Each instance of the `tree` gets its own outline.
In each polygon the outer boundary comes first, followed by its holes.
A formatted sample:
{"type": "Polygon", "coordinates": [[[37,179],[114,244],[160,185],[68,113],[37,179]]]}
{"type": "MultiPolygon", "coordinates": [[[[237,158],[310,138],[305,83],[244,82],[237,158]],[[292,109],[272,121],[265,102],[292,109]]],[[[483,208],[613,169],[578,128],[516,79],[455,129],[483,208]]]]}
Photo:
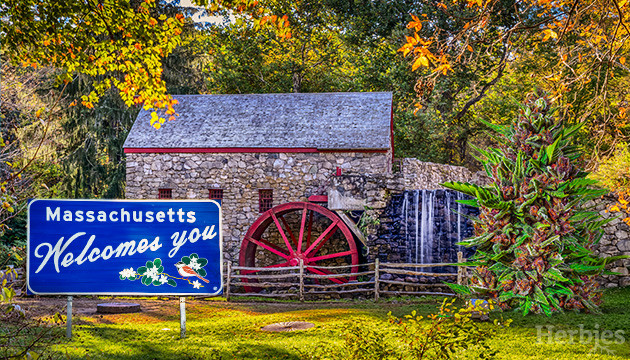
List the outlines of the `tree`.
{"type": "MultiPolygon", "coordinates": [[[[164,109],[174,119],[174,100],[168,95],[162,78],[162,59],[170,53],[179,42],[183,19],[182,15],[151,17],[151,10],[155,5],[154,0],[135,2],[128,0],[95,1],[89,0],[63,1],[9,0],[0,5],[0,16],[3,20],[1,29],[3,49],[2,59],[17,67],[46,68],[55,73],[57,82],[53,87],[55,100],[48,103],[34,114],[41,128],[39,144],[21,167],[6,168],[1,182],[2,210],[0,214],[0,225],[14,210],[14,204],[21,198],[16,189],[21,189],[21,178],[27,168],[35,164],[51,129],[59,126],[58,117],[65,89],[75,76],[81,74],[94,77],[96,80],[91,91],[74,100],[71,105],[75,105],[79,102],[88,109],[93,108],[99,98],[113,87],[127,106],[139,104],[146,108],[164,109]]],[[[165,120],[154,114],[152,124],[158,129],[165,120]]],[[[6,146],[3,133],[0,144],[6,146]]],[[[16,154],[5,150],[4,155],[16,154]]]]}
{"type": "Polygon", "coordinates": [[[582,125],[566,126],[564,119],[556,117],[550,98],[534,94],[519,111],[518,118],[511,124],[502,126],[487,124],[496,131],[498,148],[478,149],[486,172],[492,180],[487,187],[464,183],[448,182],[442,185],[475,197],[461,202],[481,208],[475,223],[475,237],[465,240],[463,244],[478,248],[471,261],[476,267],[472,280],[472,288],[463,288],[453,285],[455,289],[469,294],[473,291],[485,293],[503,308],[519,308],[525,315],[530,312],[550,314],[557,311],[574,309],[596,311],[601,299],[595,276],[602,273],[606,264],[626,256],[599,258],[593,255],[593,246],[602,236],[601,227],[610,220],[602,220],[597,212],[583,209],[587,201],[600,196],[606,192],[592,187],[597,181],[586,179],[580,165],[582,154],[573,143],[573,138],[582,125]]]}
{"type": "MultiPolygon", "coordinates": [[[[441,119],[447,129],[453,126],[466,132],[470,122],[474,123],[472,131],[479,122],[474,107],[493,93],[498,94],[517,85],[505,78],[527,76],[525,83],[544,89],[554,97],[564,116],[573,123],[582,123],[586,125],[579,136],[585,144],[594,150],[589,167],[593,167],[599,157],[613,150],[615,142],[628,136],[628,129],[624,119],[628,102],[626,54],[630,51],[628,25],[630,4],[626,1],[606,0],[593,3],[559,0],[546,1],[520,0],[515,1],[495,0],[483,1],[467,0],[463,1],[445,1],[425,5],[420,16],[413,16],[408,26],[412,33],[400,51],[412,58],[412,69],[418,72],[416,107],[421,114],[441,119]]],[[[515,92],[518,102],[529,91],[515,92]]]]}

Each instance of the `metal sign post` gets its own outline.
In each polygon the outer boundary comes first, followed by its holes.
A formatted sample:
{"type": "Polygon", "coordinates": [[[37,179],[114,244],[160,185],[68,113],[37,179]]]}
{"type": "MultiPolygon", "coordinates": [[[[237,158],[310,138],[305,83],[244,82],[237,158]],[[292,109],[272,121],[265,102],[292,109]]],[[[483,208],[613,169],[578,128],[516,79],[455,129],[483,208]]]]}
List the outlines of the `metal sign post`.
{"type": "Polygon", "coordinates": [[[186,335],[186,322],[185,301],[185,297],[180,297],[180,339],[184,339],[186,335]]]}
{"type": "Polygon", "coordinates": [[[73,338],[72,337],[72,305],[73,297],[68,295],[67,300],[67,320],[66,337],[69,339],[73,338]]]}

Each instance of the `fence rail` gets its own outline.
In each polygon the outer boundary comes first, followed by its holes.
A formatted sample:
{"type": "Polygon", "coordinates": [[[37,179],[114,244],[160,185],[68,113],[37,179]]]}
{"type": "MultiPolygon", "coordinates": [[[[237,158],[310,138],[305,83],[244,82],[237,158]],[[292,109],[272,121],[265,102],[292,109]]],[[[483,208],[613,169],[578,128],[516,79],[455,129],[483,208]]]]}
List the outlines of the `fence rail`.
{"type": "MultiPolygon", "coordinates": [[[[228,302],[232,296],[256,296],[272,298],[297,298],[301,301],[305,301],[305,295],[334,295],[353,294],[358,293],[373,294],[374,300],[379,300],[381,295],[406,295],[421,296],[426,295],[449,296],[455,296],[455,294],[438,291],[425,291],[431,288],[445,286],[441,283],[420,282],[418,277],[431,278],[456,278],[456,284],[464,285],[468,278],[467,267],[449,263],[425,264],[395,263],[380,263],[377,258],[373,263],[354,265],[330,266],[319,266],[305,265],[301,260],[299,266],[266,268],[233,266],[231,262],[227,262],[227,271],[225,293],[228,302]],[[251,292],[246,290],[265,288],[290,288],[282,292],[269,293],[251,292]],[[457,266],[457,273],[445,273],[433,272],[435,268],[457,266]],[[401,286],[401,290],[382,289],[382,285],[386,287],[401,286]],[[320,284],[318,280],[328,280],[335,283],[331,284],[320,284]],[[245,292],[234,293],[235,288],[244,288],[245,292]],[[393,279],[395,275],[405,275],[403,279],[393,279]],[[415,271],[409,269],[427,269],[430,271],[415,271]],[[337,270],[341,273],[333,273],[329,270],[337,270]],[[360,281],[356,278],[366,278],[370,279],[360,281]],[[317,274],[306,273],[311,270],[317,274]],[[414,291],[409,289],[417,289],[422,291],[414,291]],[[393,275],[388,277],[383,274],[393,275]],[[411,281],[406,281],[409,276],[411,281]]],[[[462,253],[458,252],[458,264],[466,261],[462,253]]]]}

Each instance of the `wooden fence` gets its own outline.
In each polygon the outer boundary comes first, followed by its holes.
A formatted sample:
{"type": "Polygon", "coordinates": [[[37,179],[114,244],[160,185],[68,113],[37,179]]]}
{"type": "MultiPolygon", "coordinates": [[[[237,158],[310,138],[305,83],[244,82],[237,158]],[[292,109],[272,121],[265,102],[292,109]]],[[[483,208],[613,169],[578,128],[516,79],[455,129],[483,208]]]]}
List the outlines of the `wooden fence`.
{"type": "MultiPolygon", "coordinates": [[[[432,278],[440,277],[453,279],[457,284],[465,284],[468,276],[466,267],[458,266],[457,273],[443,273],[424,271],[423,270],[456,265],[451,263],[423,264],[397,263],[380,263],[377,259],[374,263],[355,265],[331,266],[323,266],[311,267],[300,262],[299,266],[289,267],[262,268],[234,266],[228,261],[225,291],[226,300],[230,300],[231,296],[247,296],[277,298],[296,298],[301,301],[305,301],[305,295],[314,296],[338,295],[360,293],[379,299],[381,295],[399,295],[419,296],[426,295],[455,296],[454,293],[427,291],[434,287],[445,287],[441,282],[433,283],[424,283],[405,281],[397,279],[393,276],[405,276],[415,280],[417,277],[432,278]],[[400,286],[403,290],[391,290],[381,289],[382,285],[389,285],[400,286]],[[258,289],[288,289],[281,292],[276,290],[271,293],[258,291],[258,289]],[[325,279],[339,282],[331,284],[318,284],[325,279]],[[234,293],[235,288],[244,288],[245,292],[234,293]],[[423,291],[412,291],[407,288],[419,288],[423,291]],[[384,274],[392,274],[391,278],[381,276],[384,274]],[[331,271],[341,271],[335,274],[331,271]],[[253,289],[257,291],[246,291],[253,289]]],[[[460,251],[457,258],[459,263],[466,262],[460,251]]]]}

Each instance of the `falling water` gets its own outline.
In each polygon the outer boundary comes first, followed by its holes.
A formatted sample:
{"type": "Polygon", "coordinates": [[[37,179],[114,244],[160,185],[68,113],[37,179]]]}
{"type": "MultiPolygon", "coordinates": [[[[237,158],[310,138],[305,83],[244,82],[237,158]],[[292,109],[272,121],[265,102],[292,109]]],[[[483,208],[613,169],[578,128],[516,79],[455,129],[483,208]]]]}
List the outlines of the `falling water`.
{"type": "MultiPolygon", "coordinates": [[[[420,232],[420,247],[418,247],[418,228],[419,224],[418,219],[419,209],[418,202],[419,192],[414,192],[415,216],[415,263],[418,263],[418,249],[423,249],[425,245],[425,232],[423,231],[420,232]]],[[[426,212],[425,194],[423,189],[422,196],[422,225],[427,221],[425,219],[427,215],[426,212]]],[[[420,251],[420,263],[424,263],[423,253],[420,251]]]]}
{"type": "Polygon", "coordinates": [[[472,227],[469,220],[461,214],[474,214],[474,209],[456,202],[465,198],[463,194],[449,190],[415,190],[405,192],[398,207],[401,224],[399,228],[404,234],[400,234],[406,245],[406,257],[407,262],[419,263],[423,264],[457,262],[457,251],[470,250],[454,245],[472,234],[472,227]]]}
{"type": "MultiPolygon", "coordinates": [[[[402,213],[405,218],[408,210],[408,192],[404,192],[404,198],[402,206],[402,213]]],[[[405,244],[409,243],[408,221],[406,219],[403,221],[405,230],[404,232],[405,234],[405,244]]],[[[407,262],[411,262],[411,253],[409,250],[407,253],[407,262]]]]}
{"type": "MultiPolygon", "coordinates": [[[[462,239],[461,234],[461,219],[462,221],[461,215],[462,209],[461,207],[461,203],[457,202],[457,239],[462,239]]],[[[457,200],[463,200],[462,193],[458,192],[457,193],[457,200]]],[[[458,251],[462,251],[462,246],[458,244],[458,251]]]]}

